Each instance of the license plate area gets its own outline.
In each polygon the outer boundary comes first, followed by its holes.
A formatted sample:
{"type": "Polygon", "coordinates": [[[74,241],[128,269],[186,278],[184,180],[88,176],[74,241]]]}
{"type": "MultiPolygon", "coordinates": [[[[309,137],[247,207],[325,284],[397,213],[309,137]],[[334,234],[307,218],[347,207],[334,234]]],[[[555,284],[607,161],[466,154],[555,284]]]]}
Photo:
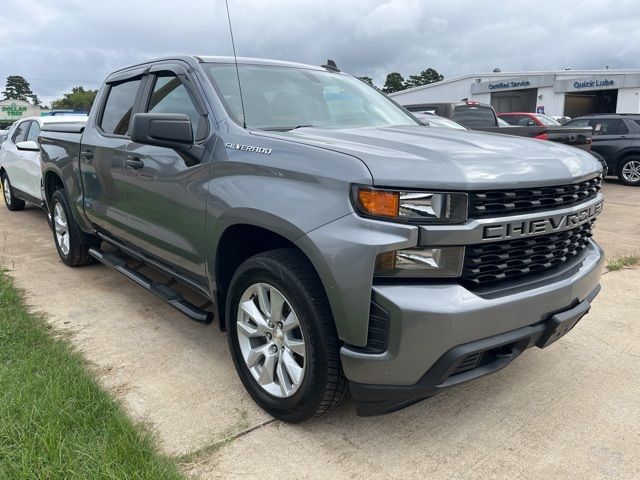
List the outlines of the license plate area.
{"type": "Polygon", "coordinates": [[[567,311],[558,313],[552,316],[547,322],[547,328],[536,344],[540,348],[545,348],[561,338],[573,328],[578,322],[590,309],[590,304],[586,299],[575,307],[567,311]]]}

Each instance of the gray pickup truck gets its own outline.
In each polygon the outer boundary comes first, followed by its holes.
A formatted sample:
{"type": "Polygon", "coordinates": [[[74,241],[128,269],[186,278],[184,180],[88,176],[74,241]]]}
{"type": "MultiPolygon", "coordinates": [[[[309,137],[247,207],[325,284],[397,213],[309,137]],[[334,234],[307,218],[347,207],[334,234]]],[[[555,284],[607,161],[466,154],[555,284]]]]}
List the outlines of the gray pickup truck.
{"type": "Polygon", "coordinates": [[[43,193],[52,219],[54,240],[62,262],[75,267],[99,260],[199,322],[210,323],[215,317],[227,335],[231,354],[241,381],[258,404],[274,416],[293,423],[334,408],[350,390],[360,416],[390,412],[504,367],[530,346],[546,347],[570,330],[587,311],[598,292],[603,253],[591,238],[595,219],[602,209],[600,165],[589,153],[555,143],[424,126],[407,111],[367,84],[338,70],[332,62],[322,67],[253,59],[239,59],[237,68],[232,58],[184,56],[150,61],[112,73],[100,90],[85,126],[58,124],[46,127],[39,138],[43,164],[43,193]]]}

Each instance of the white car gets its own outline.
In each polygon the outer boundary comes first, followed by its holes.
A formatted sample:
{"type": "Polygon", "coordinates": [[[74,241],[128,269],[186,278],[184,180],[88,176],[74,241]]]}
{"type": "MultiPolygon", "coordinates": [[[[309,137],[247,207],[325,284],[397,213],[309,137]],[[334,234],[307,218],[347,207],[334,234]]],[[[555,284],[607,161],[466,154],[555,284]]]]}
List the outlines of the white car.
{"type": "Polygon", "coordinates": [[[43,207],[41,191],[41,172],[39,146],[36,140],[39,135],[43,125],[54,123],[75,123],[80,122],[85,123],[88,117],[84,114],[74,116],[55,116],[29,117],[16,122],[11,126],[6,139],[0,148],[0,176],[5,203],[10,211],[23,210],[26,201],[43,207]]]}

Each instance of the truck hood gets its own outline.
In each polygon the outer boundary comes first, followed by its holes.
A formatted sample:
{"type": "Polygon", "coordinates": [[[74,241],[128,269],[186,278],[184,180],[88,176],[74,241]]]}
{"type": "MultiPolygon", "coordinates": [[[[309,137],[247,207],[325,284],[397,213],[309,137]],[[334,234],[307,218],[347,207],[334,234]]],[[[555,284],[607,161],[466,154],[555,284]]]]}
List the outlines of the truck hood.
{"type": "Polygon", "coordinates": [[[292,131],[277,133],[271,132],[262,134],[340,152],[360,159],[370,171],[375,186],[468,190],[511,188],[556,185],[576,182],[593,176],[601,170],[599,162],[591,155],[576,148],[548,141],[528,139],[506,135],[421,126],[398,126],[379,128],[360,128],[336,130],[316,128],[300,128],[292,131]]]}

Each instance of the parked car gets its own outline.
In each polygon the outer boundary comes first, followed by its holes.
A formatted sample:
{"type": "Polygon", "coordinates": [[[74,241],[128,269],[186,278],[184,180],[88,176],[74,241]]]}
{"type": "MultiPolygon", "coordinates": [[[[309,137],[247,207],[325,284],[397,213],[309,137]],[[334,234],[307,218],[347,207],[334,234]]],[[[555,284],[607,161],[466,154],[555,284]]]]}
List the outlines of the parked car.
{"type": "Polygon", "coordinates": [[[426,125],[436,127],[450,128],[462,130],[468,130],[468,128],[452,120],[446,118],[440,117],[434,114],[430,113],[415,113],[413,115],[426,125]]]}
{"type": "Polygon", "coordinates": [[[40,137],[45,198],[54,221],[53,240],[62,262],[74,268],[99,260],[195,320],[210,323],[215,315],[227,334],[231,355],[243,385],[259,405],[276,417],[293,423],[336,407],[349,389],[360,415],[372,415],[394,411],[462,383],[503,368],[528,347],[546,347],[571,330],[587,311],[598,292],[604,256],[590,234],[603,203],[599,163],[590,155],[576,148],[508,136],[445,128],[427,128],[376,89],[339,70],[332,61],[321,67],[267,60],[185,56],[149,61],[111,73],[98,93],[86,126],[46,125],[40,137]],[[176,281],[204,297],[201,304],[186,299],[173,286],[176,281]],[[155,269],[154,280],[138,269],[142,264],[155,269]]]}
{"type": "Polygon", "coordinates": [[[591,150],[591,131],[587,128],[570,128],[557,125],[543,126],[534,125],[524,126],[516,126],[510,125],[506,127],[500,125],[498,117],[491,105],[465,99],[461,102],[451,103],[416,104],[404,105],[411,113],[430,113],[451,119],[473,130],[527,137],[542,140],[548,140],[573,146],[587,151],[591,150]]]}
{"type": "Polygon", "coordinates": [[[513,126],[539,126],[543,127],[550,126],[559,126],[562,124],[551,117],[544,114],[521,112],[511,112],[509,113],[498,113],[497,117],[505,121],[513,126]]]}
{"type": "Polygon", "coordinates": [[[41,187],[41,172],[39,146],[36,141],[44,125],[62,122],[68,123],[73,122],[83,125],[87,121],[87,116],[76,116],[54,117],[47,116],[43,117],[28,117],[14,123],[8,132],[6,140],[0,148],[0,175],[5,203],[8,209],[12,211],[22,210],[25,206],[25,201],[39,206],[43,206],[41,187]]]}
{"type": "Polygon", "coordinates": [[[608,167],[608,174],[617,176],[622,183],[632,186],[640,186],[640,114],[594,114],[576,118],[567,123],[565,127],[590,127],[592,131],[592,149],[604,158],[608,167]]]}

